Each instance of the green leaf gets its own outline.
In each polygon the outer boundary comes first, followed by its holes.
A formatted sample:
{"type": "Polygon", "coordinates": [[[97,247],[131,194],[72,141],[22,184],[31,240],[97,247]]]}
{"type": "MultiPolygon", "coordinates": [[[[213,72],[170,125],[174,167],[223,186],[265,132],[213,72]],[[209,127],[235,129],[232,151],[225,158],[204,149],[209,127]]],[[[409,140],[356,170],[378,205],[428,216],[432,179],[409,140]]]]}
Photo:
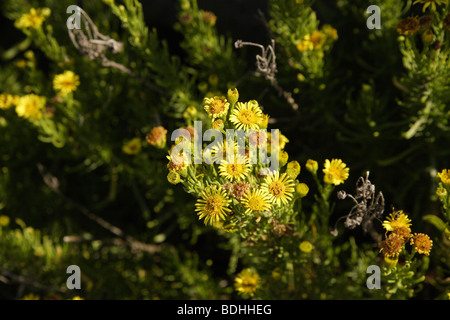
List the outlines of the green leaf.
{"type": "Polygon", "coordinates": [[[447,226],[447,224],[440,218],[434,215],[427,215],[423,217],[423,221],[424,220],[434,225],[437,229],[441,231],[441,232],[444,231],[447,226]]]}

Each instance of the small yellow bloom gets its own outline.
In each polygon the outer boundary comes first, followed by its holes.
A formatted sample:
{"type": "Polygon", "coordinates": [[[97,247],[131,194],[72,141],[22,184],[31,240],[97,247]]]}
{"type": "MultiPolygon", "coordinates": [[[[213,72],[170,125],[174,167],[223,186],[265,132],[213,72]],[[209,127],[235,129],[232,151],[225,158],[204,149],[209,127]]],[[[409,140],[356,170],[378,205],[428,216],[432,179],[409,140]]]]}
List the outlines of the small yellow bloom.
{"type": "Polygon", "coordinates": [[[206,218],[204,221],[205,225],[218,225],[221,220],[225,220],[227,212],[231,211],[228,207],[231,201],[228,197],[223,189],[218,189],[218,185],[213,185],[208,187],[203,190],[201,194],[201,198],[197,200],[196,205],[195,203],[197,213],[200,219],[206,218]]]}
{"type": "Polygon", "coordinates": [[[166,137],[167,131],[164,127],[160,126],[156,127],[154,127],[146,137],[146,139],[147,143],[153,146],[161,149],[165,147],[166,143],[166,137]]]}
{"type": "Polygon", "coordinates": [[[51,12],[49,8],[42,8],[34,9],[36,8],[31,8],[29,13],[27,13],[23,14],[20,18],[16,20],[14,24],[16,28],[21,29],[25,29],[29,28],[36,29],[40,28],[43,23],[48,16],[49,16],[51,12]]]}
{"type": "Polygon", "coordinates": [[[0,227],[4,227],[8,226],[10,222],[10,218],[8,216],[4,215],[0,215],[0,227]]]}
{"type": "Polygon", "coordinates": [[[236,276],[235,281],[235,288],[237,292],[245,297],[249,297],[248,296],[252,297],[260,285],[261,279],[258,273],[252,269],[248,268],[243,270],[236,276]]]}
{"type": "Polygon", "coordinates": [[[252,99],[251,101],[244,103],[238,102],[233,110],[233,111],[229,118],[230,122],[233,123],[236,129],[241,129],[246,131],[249,129],[259,129],[259,126],[262,121],[263,117],[262,116],[262,112],[257,101],[252,99]]]}
{"type": "Polygon", "coordinates": [[[242,203],[246,209],[245,213],[247,214],[257,212],[266,212],[270,210],[271,209],[271,205],[269,196],[261,190],[257,189],[258,190],[253,190],[246,195],[242,201],[242,203]]]}
{"type": "Polygon", "coordinates": [[[8,109],[17,104],[20,98],[21,97],[10,94],[0,94],[0,109],[8,109]]]}
{"type": "Polygon", "coordinates": [[[310,39],[310,40],[313,45],[314,50],[321,49],[326,40],[326,36],[322,31],[316,30],[311,34],[310,39]]]}
{"type": "Polygon", "coordinates": [[[394,231],[395,229],[404,227],[409,229],[411,225],[411,221],[408,217],[402,210],[398,210],[391,213],[387,220],[383,221],[383,227],[388,231],[394,231]]]}
{"type": "Polygon", "coordinates": [[[204,109],[213,120],[216,118],[220,118],[226,115],[228,111],[230,103],[229,103],[225,97],[221,97],[215,96],[212,98],[205,98],[204,101],[204,109]]]}
{"type": "Polygon", "coordinates": [[[16,107],[16,113],[21,117],[35,119],[39,119],[42,117],[44,106],[45,108],[46,101],[45,97],[41,97],[34,94],[30,94],[20,97],[16,107]]]}
{"type": "Polygon", "coordinates": [[[437,175],[440,179],[443,184],[447,186],[450,186],[450,170],[448,169],[443,169],[442,172],[438,173],[437,175]]]}
{"type": "Polygon", "coordinates": [[[80,85],[79,76],[77,75],[73,72],[69,70],[67,70],[60,74],[56,75],[53,80],[53,87],[55,91],[58,91],[58,95],[65,96],[70,93],[74,91],[76,91],[77,87],[80,85]]]}
{"type": "Polygon", "coordinates": [[[248,162],[247,158],[237,155],[236,156],[233,162],[229,162],[226,160],[222,160],[219,166],[220,175],[231,181],[237,181],[245,179],[251,170],[251,166],[248,162]]]}
{"type": "Polygon", "coordinates": [[[132,155],[139,153],[141,149],[142,144],[141,143],[141,139],[136,137],[130,140],[123,145],[122,150],[125,154],[132,155]]]}
{"type": "Polygon", "coordinates": [[[85,300],[85,299],[79,296],[75,296],[70,300],[85,300]]]}
{"type": "Polygon", "coordinates": [[[300,41],[297,45],[297,49],[301,52],[310,51],[314,49],[314,46],[312,42],[311,41],[311,37],[309,34],[304,36],[303,40],[300,41]]]}
{"type": "Polygon", "coordinates": [[[322,29],[323,32],[330,38],[334,40],[336,40],[338,39],[338,35],[337,30],[330,25],[329,24],[325,24],[322,29]]]}
{"type": "Polygon", "coordinates": [[[302,252],[307,253],[311,252],[313,248],[312,244],[308,241],[304,241],[300,243],[299,248],[302,252]]]}
{"type": "Polygon", "coordinates": [[[446,197],[448,193],[446,189],[441,187],[438,187],[436,191],[436,195],[441,199],[445,198],[446,197]]]}
{"type": "Polygon", "coordinates": [[[415,250],[420,254],[424,254],[428,256],[429,256],[433,243],[433,242],[428,235],[421,233],[416,233],[411,239],[410,243],[413,245],[415,250]]]}
{"type": "Polygon", "coordinates": [[[268,194],[270,199],[273,204],[280,206],[281,204],[285,205],[292,199],[292,195],[294,191],[294,184],[292,180],[284,173],[280,176],[278,171],[276,171],[275,174],[268,175],[265,180],[261,187],[262,191],[268,194]]]}
{"type": "Polygon", "coordinates": [[[334,159],[330,160],[326,159],[324,166],[323,172],[325,175],[324,179],[326,183],[332,184],[336,186],[337,185],[344,183],[344,182],[349,176],[349,170],[350,170],[346,165],[341,159],[334,159]]]}

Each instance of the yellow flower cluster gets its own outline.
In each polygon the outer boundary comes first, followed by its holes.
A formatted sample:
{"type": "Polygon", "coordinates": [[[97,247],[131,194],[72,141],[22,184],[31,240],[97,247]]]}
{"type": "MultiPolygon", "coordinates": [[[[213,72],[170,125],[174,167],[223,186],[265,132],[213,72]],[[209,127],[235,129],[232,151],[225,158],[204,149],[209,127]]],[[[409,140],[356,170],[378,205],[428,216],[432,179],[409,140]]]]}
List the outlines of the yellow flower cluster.
{"type": "Polygon", "coordinates": [[[386,237],[387,238],[380,243],[380,250],[383,254],[386,262],[391,265],[395,265],[397,262],[400,254],[405,248],[405,244],[409,241],[411,246],[413,246],[414,250],[420,254],[429,255],[433,244],[433,242],[428,235],[421,233],[412,234],[411,229],[411,221],[408,216],[402,210],[398,210],[391,213],[386,220],[382,224],[387,233],[386,237]]]}
{"type": "Polygon", "coordinates": [[[336,40],[338,37],[337,30],[329,25],[324,25],[322,30],[315,30],[310,34],[305,35],[302,40],[297,43],[297,49],[301,52],[319,50],[323,48],[328,39],[336,40]]]}
{"type": "Polygon", "coordinates": [[[14,24],[16,28],[21,29],[26,29],[30,28],[33,29],[39,29],[47,17],[51,15],[51,10],[48,8],[42,8],[34,9],[36,8],[31,8],[29,12],[30,13],[24,13],[20,18],[16,20],[14,24]]]}
{"type": "MultiPolygon", "coordinates": [[[[190,164],[191,155],[184,151],[172,152],[177,145],[187,143],[184,139],[176,139],[167,157],[169,161],[167,166],[170,172],[168,179],[172,184],[182,182],[193,175],[202,181],[204,177],[208,176],[208,182],[201,186],[195,210],[199,218],[204,220],[205,225],[211,225],[217,227],[222,227],[226,220],[230,221],[232,215],[237,213],[242,216],[253,216],[270,215],[297,199],[304,197],[308,194],[309,189],[307,185],[296,180],[301,171],[300,164],[296,161],[288,162],[289,156],[284,149],[289,140],[278,131],[278,148],[272,149],[278,151],[279,168],[262,174],[263,165],[259,162],[250,162],[250,144],[266,151],[268,156],[272,156],[270,151],[272,147],[272,134],[261,129],[267,129],[269,116],[264,114],[256,99],[240,103],[238,89],[229,89],[227,97],[219,95],[203,99],[203,108],[211,120],[213,128],[220,122],[220,128],[242,130],[246,133],[246,140],[245,151],[239,150],[237,142],[233,140],[233,145],[227,146],[227,139],[213,143],[202,151],[203,161],[201,165],[190,164]],[[204,153],[208,149],[209,157],[204,153]]],[[[191,127],[186,127],[192,141],[194,134],[191,127]]],[[[189,112],[189,119],[195,119],[196,113],[189,112]]],[[[201,182],[191,181],[190,184],[196,184],[201,182]]],[[[193,146],[191,141],[188,150],[193,146]]]]}

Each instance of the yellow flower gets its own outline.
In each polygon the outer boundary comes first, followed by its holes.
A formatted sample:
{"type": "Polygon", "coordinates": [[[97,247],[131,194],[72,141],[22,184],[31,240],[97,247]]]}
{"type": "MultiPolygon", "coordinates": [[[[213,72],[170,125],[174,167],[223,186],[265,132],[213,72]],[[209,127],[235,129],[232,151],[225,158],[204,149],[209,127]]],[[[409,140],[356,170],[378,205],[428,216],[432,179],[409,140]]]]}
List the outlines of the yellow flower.
{"type": "Polygon", "coordinates": [[[259,125],[262,121],[263,117],[262,116],[262,112],[256,100],[252,100],[246,103],[238,102],[236,105],[229,119],[231,123],[235,125],[236,129],[241,129],[245,130],[252,129],[258,129],[259,125]]]}
{"type": "Polygon", "coordinates": [[[307,253],[311,252],[313,248],[312,244],[308,241],[304,241],[300,243],[299,248],[302,252],[307,253]]]}
{"type": "Polygon", "coordinates": [[[398,256],[402,249],[405,241],[403,237],[393,233],[388,236],[385,240],[381,242],[381,245],[380,252],[383,252],[384,257],[398,257],[398,256]]]}
{"type": "Polygon", "coordinates": [[[9,225],[10,221],[10,218],[8,216],[4,215],[0,215],[0,227],[4,227],[9,225]]]}
{"type": "Polygon", "coordinates": [[[17,104],[20,98],[21,97],[9,94],[0,94],[0,109],[8,109],[13,106],[17,104]]]}
{"type": "Polygon", "coordinates": [[[322,29],[323,32],[330,38],[334,40],[336,40],[338,39],[338,35],[337,30],[330,25],[329,24],[325,24],[322,29]]]}
{"type": "Polygon", "coordinates": [[[326,183],[332,184],[336,186],[337,185],[344,183],[344,182],[349,176],[349,168],[345,166],[347,165],[340,159],[334,159],[330,160],[326,159],[324,166],[323,172],[325,175],[324,179],[326,183]]]}
{"type": "Polygon", "coordinates": [[[230,104],[229,103],[225,97],[221,97],[215,96],[212,98],[205,98],[204,101],[204,109],[213,120],[216,118],[220,118],[226,115],[230,104]]]}
{"type": "Polygon", "coordinates": [[[166,143],[166,137],[167,131],[164,127],[160,126],[156,127],[154,127],[146,137],[146,139],[147,143],[153,146],[161,149],[165,147],[166,143]]]}
{"type": "Polygon", "coordinates": [[[79,76],[77,75],[73,72],[69,70],[65,70],[64,73],[56,75],[53,80],[53,87],[55,91],[58,91],[58,95],[65,96],[70,93],[76,90],[79,85],[80,85],[79,76]]]}
{"type": "Polygon", "coordinates": [[[125,154],[132,155],[139,153],[141,149],[141,142],[140,138],[135,137],[127,142],[123,145],[122,150],[125,154]]]}
{"type": "Polygon", "coordinates": [[[304,36],[303,40],[300,41],[297,45],[297,49],[301,52],[310,51],[314,49],[314,46],[312,42],[311,41],[311,37],[309,34],[304,36]]]}
{"type": "Polygon", "coordinates": [[[243,270],[236,276],[235,281],[235,288],[238,293],[246,297],[249,296],[253,296],[255,292],[258,288],[260,284],[261,280],[259,274],[255,271],[249,268],[243,270]]]}
{"type": "Polygon", "coordinates": [[[75,296],[70,300],[85,300],[85,299],[79,296],[75,296]]]}
{"type": "Polygon", "coordinates": [[[268,114],[264,114],[263,112],[262,116],[262,120],[259,126],[261,130],[262,129],[267,129],[269,121],[270,116],[268,114]]]}
{"type": "Polygon", "coordinates": [[[415,250],[420,254],[424,254],[428,256],[429,256],[433,243],[433,242],[428,235],[421,233],[416,233],[411,239],[410,244],[413,245],[415,250]]]}
{"type": "Polygon", "coordinates": [[[16,28],[20,29],[24,29],[29,28],[36,29],[40,28],[42,24],[45,20],[50,14],[50,12],[51,12],[49,8],[42,8],[34,9],[36,8],[31,8],[29,13],[27,13],[23,14],[20,18],[16,20],[14,24],[16,28]]]}
{"type": "Polygon", "coordinates": [[[261,187],[262,191],[268,194],[271,202],[279,206],[281,203],[285,205],[292,199],[292,195],[294,191],[294,184],[290,178],[284,173],[280,176],[278,171],[274,174],[268,175],[265,180],[261,187]]]}
{"type": "Polygon", "coordinates": [[[402,210],[398,210],[391,213],[389,217],[383,222],[382,226],[388,231],[394,231],[395,229],[402,228],[407,228],[409,229],[411,225],[411,221],[408,217],[402,210]]]}
{"type": "Polygon", "coordinates": [[[443,169],[442,172],[438,173],[437,175],[440,179],[443,184],[447,186],[450,186],[450,170],[448,169],[443,169]]]}
{"type": "Polygon", "coordinates": [[[177,153],[179,154],[173,153],[175,154],[168,154],[170,155],[166,157],[169,161],[168,165],[167,163],[167,169],[168,167],[169,171],[174,171],[180,173],[186,171],[188,164],[188,157],[182,153],[177,153]]]}
{"type": "Polygon", "coordinates": [[[220,175],[224,177],[228,180],[237,181],[245,179],[249,172],[250,172],[251,166],[246,158],[235,154],[235,160],[231,163],[226,160],[222,160],[219,166],[220,175]]]}
{"type": "Polygon", "coordinates": [[[245,213],[247,214],[255,212],[260,212],[269,211],[271,207],[270,199],[269,196],[260,189],[254,190],[256,189],[254,189],[246,195],[242,201],[242,203],[246,209],[245,213]]]}
{"type": "Polygon", "coordinates": [[[318,169],[318,162],[314,160],[310,159],[308,159],[305,165],[306,169],[310,172],[314,174],[316,174],[318,169]]]}
{"type": "Polygon", "coordinates": [[[217,185],[213,185],[206,188],[202,191],[201,195],[201,199],[198,199],[195,205],[197,213],[200,219],[204,218],[205,225],[218,225],[221,220],[225,220],[227,212],[231,211],[228,207],[231,201],[226,195],[225,190],[221,189],[219,190],[217,185]]]}
{"type": "Polygon", "coordinates": [[[322,47],[326,40],[326,35],[322,32],[318,30],[314,30],[312,34],[311,33],[310,40],[313,45],[313,48],[316,50],[322,48],[322,47]]]}
{"type": "Polygon", "coordinates": [[[430,5],[432,11],[436,11],[436,4],[439,5],[447,4],[447,0],[418,0],[413,3],[413,5],[414,5],[418,3],[424,4],[423,7],[422,11],[425,12],[425,11],[430,5]]]}
{"type": "Polygon", "coordinates": [[[20,97],[16,107],[16,112],[20,117],[36,119],[40,119],[42,116],[42,111],[45,107],[46,101],[45,97],[41,97],[34,94],[30,94],[20,97]]]}

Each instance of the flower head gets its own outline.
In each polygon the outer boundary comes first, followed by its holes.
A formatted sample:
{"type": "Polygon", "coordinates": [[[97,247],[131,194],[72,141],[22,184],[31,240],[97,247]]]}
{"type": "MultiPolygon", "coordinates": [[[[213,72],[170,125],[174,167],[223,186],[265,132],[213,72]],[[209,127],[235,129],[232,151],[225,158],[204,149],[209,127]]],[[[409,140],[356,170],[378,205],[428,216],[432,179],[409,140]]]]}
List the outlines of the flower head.
{"type": "Polygon", "coordinates": [[[349,169],[344,162],[340,159],[334,159],[330,160],[326,159],[324,166],[323,173],[325,174],[324,178],[325,182],[330,184],[337,185],[344,183],[344,182],[349,176],[349,169]]]}
{"type": "Polygon", "coordinates": [[[250,101],[245,103],[239,102],[236,105],[229,119],[234,125],[237,129],[241,129],[245,130],[252,129],[258,129],[263,117],[262,116],[262,112],[258,104],[254,99],[250,101]]]}
{"type": "Polygon", "coordinates": [[[237,155],[232,163],[226,160],[222,160],[219,166],[220,175],[224,177],[228,180],[237,181],[245,179],[249,172],[250,172],[251,166],[246,158],[241,156],[237,155]]]}
{"type": "Polygon", "coordinates": [[[403,237],[398,235],[394,233],[391,233],[385,240],[381,242],[381,245],[380,252],[382,252],[385,257],[394,257],[398,256],[402,249],[405,242],[403,237]]]}
{"type": "Polygon", "coordinates": [[[411,224],[411,220],[408,217],[402,210],[398,210],[391,213],[389,217],[382,224],[384,228],[388,231],[393,231],[399,228],[406,228],[410,229],[411,224]]]}
{"type": "Polygon", "coordinates": [[[248,268],[243,270],[236,276],[235,281],[235,288],[238,293],[244,296],[253,296],[255,292],[260,285],[261,279],[258,273],[252,269],[248,268]]]}
{"type": "Polygon", "coordinates": [[[20,98],[21,97],[10,94],[0,94],[0,109],[8,109],[17,104],[20,98]]]}
{"type": "Polygon", "coordinates": [[[236,199],[243,199],[247,194],[250,188],[250,184],[246,182],[241,181],[232,184],[228,184],[230,185],[230,188],[229,188],[231,196],[235,198],[236,199]]]}
{"type": "Polygon", "coordinates": [[[16,28],[21,29],[27,29],[29,28],[36,29],[40,28],[43,23],[48,16],[49,16],[51,12],[49,8],[42,8],[34,9],[36,8],[31,8],[29,13],[27,13],[23,14],[20,18],[16,20],[14,24],[16,28]]]}
{"type": "Polygon", "coordinates": [[[447,186],[450,186],[450,170],[448,169],[443,169],[442,172],[438,173],[437,175],[440,179],[443,184],[447,186]]]}
{"type": "Polygon", "coordinates": [[[312,244],[308,241],[304,241],[300,243],[299,248],[302,252],[307,253],[311,252],[313,248],[312,244]]]}
{"type": "Polygon", "coordinates": [[[403,19],[398,23],[397,28],[397,32],[402,35],[412,35],[416,33],[419,29],[419,21],[417,18],[413,17],[408,17],[404,19],[403,19]]]}
{"type": "Polygon", "coordinates": [[[260,189],[254,189],[246,195],[242,201],[242,203],[246,209],[245,213],[247,214],[255,212],[260,212],[269,211],[271,207],[271,202],[269,196],[260,189]]]}
{"type": "Polygon", "coordinates": [[[167,131],[164,127],[160,126],[156,127],[154,127],[146,137],[146,140],[149,144],[158,148],[164,148],[166,144],[166,137],[167,131]]]}
{"type": "Polygon", "coordinates": [[[139,153],[141,149],[141,139],[137,137],[135,137],[127,142],[122,146],[122,150],[125,154],[132,155],[139,153]]]}
{"type": "Polygon", "coordinates": [[[208,187],[203,190],[201,194],[201,198],[197,200],[196,205],[195,203],[197,213],[200,219],[204,219],[205,225],[217,225],[221,220],[225,220],[227,212],[231,211],[228,207],[231,201],[227,196],[224,189],[218,189],[218,185],[213,185],[208,187]]]}
{"type": "Polygon", "coordinates": [[[80,85],[79,76],[77,75],[73,72],[69,70],[68,70],[64,72],[64,73],[56,75],[53,80],[53,87],[61,96],[65,96],[70,93],[76,90],[79,85],[80,85]]]}
{"type": "Polygon", "coordinates": [[[35,119],[40,119],[42,116],[42,111],[45,107],[46,101],[45,97],[41,97],[34,94],[30,94],[20,97],[16,107],[16,113],[21,117],[35,119]]]}
{"type": "Polygon", "coordinates": [[[416,233],[411,239],[410,244],[413,245],[415,250],[420,254],[424,254],[428,256],[430,253],[433,243],[433,242],[428,235],[421,233],[416,233]]]}
{"type": "Polygon", "coordinates": [[[267,176],[264,182],[261,187],[262,190],[269,195],[270,201],[278,206],[282,204],[287,205],[288,201],[292,199],[292,195],[294,191],[294,184],[290,178],[284,173],[280,176],[277,170],[275,173],[267,176]]]}
{"type": "Polygon", "coordinates": [[[225,97],[221,97],[215,96],[212,98],[205,98],[204,101],[204,109],[213,120],[216,118],[220,118],[226,115],[230,104],[229,103],[225,97]]]}

